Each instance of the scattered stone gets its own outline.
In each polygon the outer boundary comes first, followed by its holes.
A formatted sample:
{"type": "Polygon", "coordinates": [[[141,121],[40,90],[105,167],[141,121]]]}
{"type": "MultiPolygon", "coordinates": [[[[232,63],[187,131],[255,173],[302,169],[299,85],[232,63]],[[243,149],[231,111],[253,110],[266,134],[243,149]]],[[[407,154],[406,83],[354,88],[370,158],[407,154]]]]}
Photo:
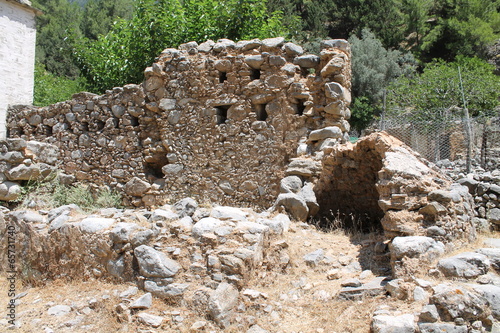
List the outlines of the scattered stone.
{"type": "Polygon", "coordinates": [[[66,305],[57,305],[53,306],[48,309],[48,313],[49,315],[62,316],[66,315],[71,312],[71,307],[66,305]]]}
{"type": "Polygon", "coordinates": [[[203,234],[207,233],[212,232],[219,227],[223,225],[223,223],[221,220],[211,217],[207,217],[201,219],[196,223],[193,225],[192,230],[192,236],[195,238],[199,239],[203,234]]]}
{"type": "Polygon", "coordinates": [[[173,260],[168,258],[165,254],[145,245],[142,245],[134,249],[134,254],[138,261],[140,274],[146,277],[172,277],[178,272],[181,267],[177,262],[173,260]]]}
{"type": "Polygon", "coordinates": [[[230,284],[223,282],[217,288],[210,297],[208,304],[208,309],[211,317],[223,328],[225,328],[229,326],[231,322],[231,316],[233,311],[236,307],[239,299],[239,295],[238,291],[235,287],[230,284]]]}
{"type": "Polygon", "coordinates": [[[309,214],[309,210],[307,204],[304,199],[296,194],[292,193],[283,193],[278,196],[275,203],[273,207],[278,207],[282,206],[285,207],[286,211],[290,213],[293,218],[299,221],[305,221],[309,214]]]}
{"type": "Polygon", "coordinates": [[[324,257],[324,251],[321,249],[319,249],[315,251],[308,254],[307,254],[303,257],[306,264],[312,267],[316,267],[324,257]]]}
{"type": "Polygon", "coordinates": [[[359,287],[346,287],[342,288],[338,294],[339,299],[352,300],[358,300],[362,299],[366,297],[375,296],[385,293],[385,286],[388,281],[387,277],[377,277],[367,283],[364,284],[359,287]]]}
{"type": "Polygon", "coordinates": [[[410,314],[406,314],[404,315],[396,316],[378,315],[373,317],[371,326],[373,333],[388,333],[392,332],[405,333],[411,333],[415,332],[414,316],[410,314]]]}
{"type": "Polygon", "coordinates": [[[89,217],[84,219],[78,223],[77,224],[82,232],[87,233],[95,233],[107,229],[112,226],[115,222],[115,220],[114,219],[106,218],[102,218],[94,217],[96,218],[89,217]]]}
{"type": "Polygon", "coordinates": [[[452,257],[439,260],[437,267],[445,276],[450,277],[454,277],[473,278],[487,273],[490,265],[489,259],[484,255],[477,253],[470,252],[466,252],[452,257]]]}
{"type": "Polygon", "coordinates": [[[341,284],[342,287],[359,287],[363,284],[358,279],[352,278],[354,279],[350,279],[342,281],[341,284]]]}
{"type": "Polygon", "coordinates": [[[174,209],[181,219],[182,218],[186,216],[192,216],[198,207],[197,203],[194,199],[190,198],[186,198],[181,200],[174,204],[174,209]]]}
{"type": "Polygon", "coordinates": [[[148,292],[133,302],[129,307],[129,308],[134,309],[147,309],[151,307],[152,303],[152,294],[148,292]]]}
{"type": "Polygon", "coordinates": [[[147,313],[143,312],[138,314],[137,313],[137,317],[138,321],[145,325],[150,326],[156,328],[160,327],[163,322],[164,318],[160,316],[154,315],[147,313]]]}
{"type": "Polygon", "coordinates": [[[434,304],[428,304],[423,307],[419,317],[419,321],[422,322],[426,322],[433,323],[439,320],[439,314],[437,308],[434,304]]]}
{"type": "Polygon", "coordinates": [[[418,326],[420,330],[421,333],[439,333],[443,332],[450,333],[467,333],[468,331],[467,326],[458,326],[454,324],[448,323],[419,323],[418,326]]]}

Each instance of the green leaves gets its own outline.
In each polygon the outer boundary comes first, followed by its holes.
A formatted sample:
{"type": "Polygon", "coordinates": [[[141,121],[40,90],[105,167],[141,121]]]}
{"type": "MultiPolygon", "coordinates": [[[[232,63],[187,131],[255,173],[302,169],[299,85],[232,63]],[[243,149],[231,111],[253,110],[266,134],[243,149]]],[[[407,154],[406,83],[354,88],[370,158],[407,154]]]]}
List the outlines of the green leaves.
{"type": "Polygon", "coordinates": [[[45,68],[41,63],[37,62],[35,65],[35,77],[34,100],[33,104],[39,106],[45,106],[66,100],[69,100],[73,94],[80,92],[85,90],[85,82],[83,78],[72,79],[56,76],[45,70],[45,68]]]}
{"type": "Polygon", "coordinates": [[[401,77],[390,86],[388,98],[389,105],[393,112],[406,113],[419,120],[433,120],[454,113],[460,114],[463,108],[461,96],[458,67],[461,69],[466,102],[470,115],[475,117],[486,115],[491,112],[499,104],[500,78],[492,73],[492,66],[477,58],[458,57],[454,63],[446,63],[441,60],[435,61],[427,65],[422,73],[411,78],[401,77]]]}
{"type": "Polygon", "coordinates": [[[271,37],[288,34],[282,23],[282,13],[278,11],[268,14],[265,0],[227,0],[223,1],[207,0],[158,0],[137,0],[134,15],[130,20],[119,20],[106,35],[100,35],[96,41],[86,38],[75,38],[73,44],[77,62],[83,74],[87,79],[93,91],[102,92],[115,86],[120,86],[130,83],[139,83],[143,78],[143,70],[150,65],[162,50],[169,47],[176,47],[184,42],[193,41],[202,42],[208,39],[230,38],[234,40],[271,37]]]}

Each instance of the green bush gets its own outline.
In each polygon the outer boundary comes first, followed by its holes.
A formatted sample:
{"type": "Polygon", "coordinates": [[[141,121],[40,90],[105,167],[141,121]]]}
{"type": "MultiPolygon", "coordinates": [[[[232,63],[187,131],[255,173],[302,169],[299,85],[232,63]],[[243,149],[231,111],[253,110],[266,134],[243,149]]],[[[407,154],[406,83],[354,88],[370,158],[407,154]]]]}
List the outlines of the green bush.
{"type": "Polygon", "coordinates": [[[84,78],[71,79],[63,77],[59,77],[47,71],[41,63],[36,63],[35,67],[34,86],[34,100],[33,104],[37,106],[45,106],[57,103],[58,102],[71,99],[72,95],[79,92],[84,91],[86,86],[84,78]]]}

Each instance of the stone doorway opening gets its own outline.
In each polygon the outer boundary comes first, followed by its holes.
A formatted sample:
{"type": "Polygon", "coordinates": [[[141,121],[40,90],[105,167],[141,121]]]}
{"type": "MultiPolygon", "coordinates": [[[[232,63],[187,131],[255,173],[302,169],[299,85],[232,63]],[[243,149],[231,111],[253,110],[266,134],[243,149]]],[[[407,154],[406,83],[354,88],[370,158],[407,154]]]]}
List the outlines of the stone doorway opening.
{"type": "Polygon", "coordinates": [[[361,141],[351,149],[340,150],[327,160],[315,190],[320,209],[316,217],[321,227],[332,229],[343,228],[355,232],[378,232],[382,231],[381,219],[385,216],[378,203],[380,196],[376,185],[378,181],[378,173],[382,168],[383,164],[381,156],[374,149],[361,141]]]}

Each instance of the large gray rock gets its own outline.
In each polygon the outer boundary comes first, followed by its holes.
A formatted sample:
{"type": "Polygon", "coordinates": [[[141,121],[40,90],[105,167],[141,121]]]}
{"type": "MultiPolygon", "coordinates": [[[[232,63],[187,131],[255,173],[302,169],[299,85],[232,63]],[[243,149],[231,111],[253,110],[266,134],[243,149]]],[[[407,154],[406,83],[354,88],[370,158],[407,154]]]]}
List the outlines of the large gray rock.
{"type": "Polygon", "coordinates": [[[313,189],[313,183],[307,182],[306,183],[298,193],[298,196],[304,199],[309,210],[309,216],[315,216],[318,212],[320,207],[319,206],[315,193],[313,189]]]}
{"type": "Polygon", "coordinates": [[[140,227],[135,223],[132,223],[118,222],[111,231],[110,234],[110,239],[116,244],[127,243],[130,241],[130,237],[133,231],[134,231],[140,227]]]}
{"type": "Polygon", "coordinates": [[[490,285],[473,285],[473,289],[485,298],[489,304],[492,314],[496,320],[500,320],[500,286],[490,285]]]}
{"type": "Polygon", "coordinates": [[[208,306],[209,313],[216,323],[220,325],[223,329],[229,326],[231,322],[231,316],[233,311],[236,307],[238,303],[239,297],[239,292],[233,285],[223,282],[217,288],[212,294],[209,299],[208,306]]]}
{"type": "Polygon", "coordinates": [[[429,237],[421,236],[410,236],[408,237],[395,237],[390,245],[391,253],[396,259],[400,259],[404,257],[408,257],[412,258],[419,257],[427,257],[430,261],[440,256],[444,253],[444,245],[440,242],[438,242],[433,239],[429,237]]]}
{"type": "Polygon", "coordinates": [[[430,173],[431,171],[427,166],[417,159],[415,155],[406,149],[402,147],[397,147],[392,151],[386,152],[385,156],[383,169],[390,175],[401,175],[407,178],[419,178],[425,175],[430,173]]]}
{"type": "Polygon", "coordinates": [[[197,223],[193,224],[192,231],[192,236],[197,239],[201,237],[203,234],[212,232],[216,229],[224,224],[224,222],[218,219],[211,217],[208,217],[200,219],[197,223]]]}
{"type": "Polygon", "coordinates": [[[346,89],[340,84],[336,82],[330,82],[325,84],[325,93],[328,98],[337,99],[339,99],[344,101],[348,104],[352,103],[351,102],[351,95],[348,89],[346,89]]]}
{"type": "Polygon", "coordinates": [[[152,294],[148,292],[137,299],[129,306],[129,308],[134,309],[147,309],[151,307],[152,305],[152,294]]]}
{"type": "Polygon", "coordinates": [[[251,55],[253,56],[249,56],[245,57],[245,63],[254,69],[260,69],[264,61],[264,58],[261,56],[263,55],[251,55]]]}
{"type": "Polygon", "coordinates": [[[419,326],[420,332],[421,333],[467,333],[468,329],[466,325],[463,325],[459,326],[452,323],[419,323],[418,328],[419,326]]]}
{"type": "Polygon", "coordinates": [[[455,191],[436,190],[429,192],[428,197],[429,201],[434,201],[445,204],[453,201],[454,202],[458,202],[460,201],[460,197],[459,193],[455,191]]]}
{"type": "Polygon", "coordinates": [[[150,326],[155,328],[160,327],[163,322],[163,317],[155,315],[150,314],[145,312],[142,312],[137,314],[137,318],[139,322],[147,326],[150,326]]]}
{"type": "Polygon", "coordinates": [[[324,257],[324,251],[321,249],[316,250],[316,251],[306,254],[303,258],[307,265],[314,267],[316,267],[324,257]]]}
{"type": "Polygon", "coordinates": [[[288,231],[291,222],[288,216],[284,214],[279,214],[274,217],[275,218],[269,219],[258,219],[257,222],[267,226],[273,234],[274,233],[280,235],[288,231]]]}
{"type": "Polygon", "coordinates": [[[162,173],[168,176],[174,175],[178,174],[183,171],[184,167],[182,164],[168,164],[162,167],[162,173]]]}
{"type": "Polygon", "coordinates": [[[341,289],[338,295],[338,298],[346,300],[360,300],[369,297],[385,294],[386,290],[386,286],[389,280],[387,277],[381,276],[375,278],[364,284],[358,287],[345,287],[341,289]]]}
{"type": "Polygon", "coordinates": [[[125,193],[131,196],[135,196],[139,197],[146,193],[152,187],[149,183],[142,180],[137,177],[134,177],[124,185],[124,189],[125,193]]]}
{"type": "Polygon", "coordinates": [[[0,200],[3,201],[14,201],[18,199],[21,195],[22,191],[22,189],[20,185],[16,183],[8,181],[7,181],[0,183],[0,200]]]}
{"type": "Polygon", "coordinates": [[[320,62],[320,57],[315,55],[303,55],[295,58],[293,62],[294,64],[304,68],[314,68],[318,66],[320,62]]]}
{"type": "Polygon", "coordinates": [[[419,321],[422,322],[426,322],[433,323],[439,320],[439,314],[437,308],[434,304],[428,304],[423,307],[420,313],[419,317],[419,321]]]}
{"type": "Polygon", "coordinates": [[[310,177],[318,174],[321,170],[321,162],[310,159],[303,159],[299,158],[297,159],[293,159],[289,164],[285,172],[286,176],[295,175],[305,177],[310,177]]]}
{"type": "Polygon", "coordinates": [[[26,152],[25,152],[27,156],[31,156],[35,161],[54,165],[58,161],[60,156],[58,147],[54,145],[37,141],[28,141],[26,144],[26,152]]]}
{"type": "Polygon", "coordinates": [[[169,258],[163,253],[145,245],[142,245],[134,249],[134,253],[136,258],[137,258],[141,275],[148,277],[158,277],[162,278],[167,277],[172,277],[179,271],[181,267],[176,261],[169,258]]]}
{"type": "Polygon", "coordinates": [[[236,49],[239,49],[244,52],[245,51],[251,50],[259,47],[263,44],[262,43],[259,39],[254,39],[252,40],[248,40],[238,41],[236,44],[236,49]]]}
{"type": "Polygon", "coordinates": [[[452,277],[473,278],[487,273],[489,269],[490,263],[489,259],[486,256],[479,253],[467,252],[451,257],[439,260],[437,267],[444,275],[448,277],[452,277]]]}
{"type": "Polygon", "coordinates": [[[152,222],[161,222],[161,221],[165,222],[178,220],[180,217],[178,214],[166,209],[157,209],[153,211],[149,220],[152,222]]]}
{"type": "Polygon", "coordinates": [[[489,210],[488,209],[487,215],[488,216],[486,216],[489,223],[496,225],[500,225],[500,208],[493,208],[489,210]]]}
{"type": "Polygon", "coordinates": [[[280,193],[298,193],[302,187],[303,183],[300,177],[296,176],[286,176],[288,177],[283,178],[280,183],[280,193]]]}
{"type": "Polygon", "coordinates": [[[59,215],[50,222],[49,229],[49,233],[60,228],[61,227],[70,219],[69,213],[66,212],[60,215],[59,215]]]}
{"type": "Polygon", "coordinates": [[[293,193],[281,193],[278,197],[275,203],[274,208],[278,207],[283,206],[288,213],[295,219],[301,221],[306,221],[308,217],[309,213],[309,209],[305,200],[299,196],[293,193]]]}
{"type": "Polygon", "coordinates": [[[29,166],[28,166],[24,164],[21,164],[5,172],[5,174],[9,180],[36,180],[41,176],[41,172],[39,167],[37,164],[33,164],[29,166]]]}
{"type": "Polygon", "coordinates": [[[147,280],[144,285],[144,289],[149,292],[153,294],[154,296],[166,299],[170,299],[180,297],[185,293],[189,286],[189,284],[175,283],[170,283],[166,284],[159,282],[151,281],[147,280]]]}
{"type": "Polygon", "coordinates": [[[475,293],[459,285],[453,285],[441,284],[434,287],[434,294],[430,299],[430,304],[435,304],[441,315],[441,319],[448,321],[453,321],[457,318],[462,318],[468,321],[474,321],[489,316],[488,303],[484,298],[479,296],[475,293]]]}
{"type": "Polygon", "coordinates": [[[309,135],[308,140],[310,142],[323,140],[328,138],[332,138],[337,139],[342,137],[342,131],[339,127],[333,126],[329,127],[328,127],[312,131],[309,135]]]}
{"type": "Polygon", "coordinates": [[[207,40],[207,41],[200,44],[197,48],[198,51],[203,53],[207,53],[211,51],[215,43],[215,42],[211,40],[207,40]]]}
{"type": "Polygon", "coordinates": [[[238,221],[244,221],[247,219],[247,215],[244,211],[240,209],[235,207],[225,206],[217,206],[212,209],[211,213],[211,217],[221,220],[229,220],[237,222],[238,221]]]}
{"type": "Polygon", "coordinates": [[[85,233],[94,233],[107,229],[112,226],[115,222],[115,220],[110,218],[109,218],[88,217],[77,223],[76,225],[79,226],[80,230],[85,233]]]}
{"type": "Polygon", "coordinates": [[[48,309],[48,313],[49,315],[60,316],[66,315],[71,312],[71,307],[66,305],[57,305],[53,306],[48,309]]]}
{"type": "Polygon", "coordinates": [[[500,271],[500,248],[483,248],[476,250],[476,252],[486,256],[490,260],[491,264],[491,265],[495,270],[500,271]]]}
{"type": "Polygon", "coordinates": [[[174,204],[174,208],[175,212],[179,215],[180,219],[186,216],[192,216],[198,207],[197,203],[194,199],[190,198],[184,198],[174,204]]]}
{"type": "Polygon", "coordinates": [[[284,44],[285,40],[285,38],[281,37],[276,37],[272,38],[269,38],[262,40],[262,45],[266,47],[267,48],[273,48],[280,47],[284,44]]]}
{"type": "Polygon", "coordinates": [[[410,314],[405,314],[399,316],[377,315],[373,317],[371,325],[373,333],[411,333],[415,332],[414,316],[410,314]]]}
{"type": "Polygon", "coordinates": [[[304,52],[303,48],[300,46],[290,42],[283,44],[283,49],[288,56],[302,55],[304,52]]]}
{"type": "Polygon", "coordinates": [[[348,41],[344,39],[331,39],[329,40],[325,40],[321,41],[320,46],[321,49],[332,48],[337,48],[342,50],[348,53],[350,53],[350,45],[348,41]]]}

